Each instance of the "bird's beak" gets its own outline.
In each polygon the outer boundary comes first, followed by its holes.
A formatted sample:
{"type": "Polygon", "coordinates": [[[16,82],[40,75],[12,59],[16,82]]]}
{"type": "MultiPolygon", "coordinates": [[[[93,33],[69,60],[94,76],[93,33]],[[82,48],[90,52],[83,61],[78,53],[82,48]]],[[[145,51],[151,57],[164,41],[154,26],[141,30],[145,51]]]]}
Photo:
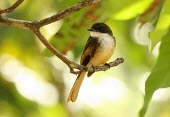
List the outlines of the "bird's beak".
{"type": "Polygon", "coordinates": [[[86,30],[91,31],[96,31],[92,28],[89,28],[86,30]]]}

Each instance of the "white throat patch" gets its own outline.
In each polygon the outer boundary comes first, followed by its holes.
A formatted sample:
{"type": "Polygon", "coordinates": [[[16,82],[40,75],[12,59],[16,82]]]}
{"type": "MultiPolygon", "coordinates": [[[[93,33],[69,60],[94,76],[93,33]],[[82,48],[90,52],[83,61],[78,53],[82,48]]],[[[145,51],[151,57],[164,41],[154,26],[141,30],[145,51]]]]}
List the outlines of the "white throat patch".
{"type": "Polygon", "coordinates": [[[91,31],[90,32],[91,37],[95,37],[98,38],[98,39],[100,43],[103,48],[113,48],[113,47],[115,44],[114,37],[113,37],[110,35],[106,33],[103,33],[91,31]]]}
{"type": "Polygon", "coordinates": [[[99,36],[103,33],[91,31],[90,32],[91,37],[101,37],[99,36]]]}

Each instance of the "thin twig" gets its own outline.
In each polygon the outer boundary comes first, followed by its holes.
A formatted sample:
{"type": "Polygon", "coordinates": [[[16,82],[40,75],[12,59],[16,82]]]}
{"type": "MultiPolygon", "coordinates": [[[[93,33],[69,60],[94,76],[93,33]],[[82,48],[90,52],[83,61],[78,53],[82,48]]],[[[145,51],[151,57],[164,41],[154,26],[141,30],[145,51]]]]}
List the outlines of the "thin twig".
{"type": "MultiPolygon", "coordinates": [[[[68,8],[52,16],[39,21],[32,22],[30,21],[21,20],[9,18],[4,17],[0,16],[0,24],[8,25],[10,26],[14,26],[20,28],[31,30],[35,33],[42,43],[52,52],[60,59],[66,64],[67,64],[70,69],[70,72],[75,74],[74,68],[79,69],[79,70],[82,69],[82,65],[79,65],[69,60],[55,49],[47,40],[41,33],[39,30],[39,28],[43,26],[51,23],[56,21],[69,15],[85,7],[95,3],[101,0],[84,0],[82,1],[77,3],[71,7],[68,8]]],[[[16,2],[15,4],[12,6],[15,6],[16,2]]],[[[1,11],[3,11],[2,9],[1,11]]]]}
{"type": "Polygon", "coordinates": [[[112,67],[116,66],[124,62],[124,59],[122,58],[118,58],[114,61],[109,63],[107,63],[101,66],[95,66],[89,67],[88,66],[87,71],[92,72],[105,71],[111,68],[112,67]]]}
{"type": "MultiPolygon", "coordinates": [[[[61,19],[87,6],[89,6],[96,3],[100,1],[101,0],[82,0],[82,1],[77,3],[71,7],[68,8],[50,17],[43,19],[39,21],[34,22],[22,20],[15,19],[4,17],[1,14],[0,17],[0,24],[1,24],[18,27],[19,28],[27,29],[28,30],[32,30],[37,36],[40,41],[52,52],[60,59],[70,68],[70,72],[74,74],[76,74],[83,70],[94,72],[100,71],[104,71],[110,68],[111,67],[115,66],[121,63],[123,63],[124,59],[123,58],[119,58],[112,62],[108,63],[108,65],[98,66],[89,67],[87,68],[82,65],[80,65],[71,61],[68,59],[63,55],[56,50],[47,40],[41,33],[40,31],[40,27],[51,23],[61,19]],[[78,69],[80,71],[74,71],[74,69],[78,69]]],[[[18,0],[15,4],[8,8],[3,10],[0,10],[0,14],[12,12],[16,8],[24,1],[22,0],[18,0]]]]}
{"type": "Polygon", "coordinates": [[[0,14],[7,13],[9,13],[15,10],[24,0],[17,0],[11,7],[1,10],[0,9],[0,14]]]}
{"type": "Polygon", "coordinates": [[[80,70],[75,72],[74,70],[73,74],[78,74],[82,71],[93,72],[105,71],[111,68],[112,67],[114,67],[124,62],[124,59],[122,58],[117,58],[117,59],[109,63],[107,63],[101,66],[94,66],[88,67],[80,65],[79,64],[78,68],[74,68],[80,70]]]}
{"type": "Polygon", "coordinates": [[[72,6],[66,9],[61,11],[54,15],[47,18],[41,20],[37,22],[37,26],[40,27],[44,26],[45,25],[49,24],[64,18],[69,15],[70,15],[75,12],[78,11],[83,8],[87,6],[89,6],[96,3],[100,1],[101,0],[84,0],[80,2],[79,2],[72,6]]]}
{"type": "Polygon", "coordinates": [[[75,73],[73,69],[76,68],[77,69],[81,69],[82,67],[83,66],[79,65],[78,64],[73,62],[68,59],[62,54],[55,49],[47,40],[41,33],[40,30],[36,29],[35,28],[34,32],[43,44],[52,52],[66,64],[67,64],[70,69],[71,72],[74,73],[75,73]]]}
{"type": "Polygon", "coordinates": [[[6,25],[13,26],[20,28],[21,28],[29,30],[33,29],[36,25],[34,25],[34,23],[30,21],[21,20],[10,18],[0,16],[0,24],[6,25]]]}

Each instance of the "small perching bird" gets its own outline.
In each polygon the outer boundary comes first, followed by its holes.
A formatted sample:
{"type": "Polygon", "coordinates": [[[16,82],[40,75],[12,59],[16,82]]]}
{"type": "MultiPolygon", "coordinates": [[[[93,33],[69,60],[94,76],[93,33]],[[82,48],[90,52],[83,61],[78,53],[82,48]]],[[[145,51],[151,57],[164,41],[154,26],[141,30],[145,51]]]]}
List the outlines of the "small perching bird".
{"type": "MultiPolygon", "coordinates": [[[[115,49],[116,45],[116,41],[111,30],[108,25],[107,25],[104,23],[94,23],[91,28],[88,29],[89,32],[90,30],[90,36],[85,46],[83,53],[81,57],[80,64],[89,67],[94,66],[101,65],[105,64],[110,58],[112,55],[115,49]]],[[[72,88],[68,97],[67,102],[71,101],[74,102],[76,101],[79,91],[80,88],[86,74],[86,72],[88,77],[89,77],[95,72],[88,72],[88,73],[85,71],[81,71],[78,76],[72,88]]]]}

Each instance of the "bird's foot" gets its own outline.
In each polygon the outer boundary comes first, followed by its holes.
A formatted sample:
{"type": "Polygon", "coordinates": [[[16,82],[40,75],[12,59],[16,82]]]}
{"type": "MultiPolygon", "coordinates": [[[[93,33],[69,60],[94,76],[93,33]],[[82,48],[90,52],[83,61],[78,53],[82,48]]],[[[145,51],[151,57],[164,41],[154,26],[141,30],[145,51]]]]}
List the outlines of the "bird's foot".
{"type": "Polygon", "coordinates": [[[111,66],[107,63],[103,64],[106,65],[110,70],[111,66]]]}

